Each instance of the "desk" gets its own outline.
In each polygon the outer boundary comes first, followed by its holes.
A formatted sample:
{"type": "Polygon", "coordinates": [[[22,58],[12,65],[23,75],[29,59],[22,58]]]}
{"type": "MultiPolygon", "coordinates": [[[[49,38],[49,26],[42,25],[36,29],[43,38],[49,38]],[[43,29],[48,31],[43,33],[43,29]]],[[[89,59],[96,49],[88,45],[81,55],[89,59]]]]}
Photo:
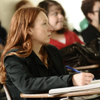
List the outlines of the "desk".
{"type": "Polygon", "coordinates": [[[76,96],[74,97],[79,96],[83,96],[96,94],[100,94],[100,88],[96,88],[96,89],[85,90],[83,91],[73,92],[67,93],[56,95],[49,95],[48,93],[36,94],[25,94],[21,93],[20,96],[22,98],[49,98],[62,97],[71,97],[76,96]]]}
{"type": "MultiPolygon", "coordinates": [[[[79,96],[83,96],[96,94],[100,94],[100,88],[96,88],[98,89],[94,89],[82,91],[74,92],[66,93],[58,95],[49,95],[48,93],[36,94],[27,94],[21,93],[20,96],[22,98],[49,98],[62,97],[72,97],[76,96],[74,97],[79,96]]],[[[94,68],[98,68],[100,66],[98,65],[90,65],[86,66],[74,67],[75,69],[80,70],[86,70],[94,68]]]]}
{"type": "MultiPolygon", "coordinates": [[[[76,67],[72,67],[78,70],[87,70],[95,68],[98,68],[100,66],[97,64],[93,64],[95,65],[89,65],[76,67]]],[[[72,70],[68,69],[66,70],[70,71],[72,70]]]]}

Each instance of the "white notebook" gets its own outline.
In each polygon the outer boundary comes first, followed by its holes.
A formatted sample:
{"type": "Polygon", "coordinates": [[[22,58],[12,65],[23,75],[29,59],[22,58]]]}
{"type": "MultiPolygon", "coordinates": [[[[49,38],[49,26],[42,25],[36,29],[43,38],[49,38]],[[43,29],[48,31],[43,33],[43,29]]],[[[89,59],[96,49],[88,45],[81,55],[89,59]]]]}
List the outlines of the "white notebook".
{"type": "Polygon", "coordinates": [[[94,80],[91,82],[92,83],[87,85],[81,86],[75,86],[62,88],[52,89],[49,90],[49,95],[54,95],[66,93],[78,91],[86,90],[90,89],[99,88],[100,86],[100,80],[94,80]]]}

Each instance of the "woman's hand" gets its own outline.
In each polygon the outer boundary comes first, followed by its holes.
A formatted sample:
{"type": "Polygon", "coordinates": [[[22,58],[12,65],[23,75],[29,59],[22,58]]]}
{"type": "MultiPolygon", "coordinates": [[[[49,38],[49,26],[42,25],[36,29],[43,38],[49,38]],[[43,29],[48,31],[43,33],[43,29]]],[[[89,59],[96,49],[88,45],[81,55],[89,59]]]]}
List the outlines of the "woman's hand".
{"type": "Polygon", "coordinates": [[[84,72],[77,74],[73,75],[72,80],[74,86],[80,86],[90,84],[94,77],[95,76],[91,73],[82,73],[84,72]]]}

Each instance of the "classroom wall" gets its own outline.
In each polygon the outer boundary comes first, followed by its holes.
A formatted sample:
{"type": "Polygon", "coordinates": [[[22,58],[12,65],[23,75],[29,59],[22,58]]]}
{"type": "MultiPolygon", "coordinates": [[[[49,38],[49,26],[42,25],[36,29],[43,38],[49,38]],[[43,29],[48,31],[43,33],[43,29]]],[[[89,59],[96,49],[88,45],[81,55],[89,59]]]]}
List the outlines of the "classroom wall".
{"type": "MultiPolygon", "coordinates": [[[[68,19],[68,23],[70,27],[70,29],[73,29],[74,28],[78,30],[79,31],[81,31],[80,28],[79,24],[82,19],[84,19],[84,15],[82,13],[80,8],[81,4],[81,1],[83,0],[55,0],[61,3],[61,6],[62,4],[66,12],[66,15],[68,19]]],[[[16,3],[20,1],[21,0],[0,0],[0,19],[2,23],[2,25],[8,32],[10,21],[15,11],[15,7],[16,3]]],[[[28,0],[35,6],[37,6],[38,2],[43,1],[41,0],[28,0]]]]}

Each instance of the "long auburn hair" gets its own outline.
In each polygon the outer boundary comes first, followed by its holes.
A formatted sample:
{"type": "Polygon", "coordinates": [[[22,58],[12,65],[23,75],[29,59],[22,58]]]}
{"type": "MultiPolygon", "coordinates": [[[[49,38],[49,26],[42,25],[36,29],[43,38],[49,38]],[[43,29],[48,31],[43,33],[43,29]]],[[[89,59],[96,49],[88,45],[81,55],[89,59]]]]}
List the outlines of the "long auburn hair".
{"type": "Polygon", "coordinates": [[[64,21],[64,27],[60,30],[56,31],[59,33],[63,33],[68,30],[69,30],[68,24],[67,21],[66,14],[63,8],[60,3],[56,2],[58,1],[50,0],[45,0],[41,1],[38,5],[38,7],[39,7],[43,8],[46,12],[46,13],[48,17],[49,9],[50,7],[54,5],[59,7],[59,8],[61,11],[62,15],[63,15],[65,20],[64,21]]]}
{"type": "Polygon", "coordinates": [[[17,10],[13,16],[10,24],[10,29],[7,37],[7,41],[5,47],[1,56],[0,69],[0,83],[3,83],[1,84],[5,83],[6,77],[6,70],[4,64],[4,58],[7,52],[12,49],[18,49],[18,51],[16,52],[12,52],[6,55],[16,55],[20,57],[25,57],[29,56],[32,51],[32,40],[31,36],[32,37],[28,32],[28,28],[32,26],[33,28],[34,26],[34,22],[36,18],[39,13],[39,12],[43,11],[45,14],[45,11],[41,8],[35,7],[31,7],[29,8],[22,8],[17,10]]]}

